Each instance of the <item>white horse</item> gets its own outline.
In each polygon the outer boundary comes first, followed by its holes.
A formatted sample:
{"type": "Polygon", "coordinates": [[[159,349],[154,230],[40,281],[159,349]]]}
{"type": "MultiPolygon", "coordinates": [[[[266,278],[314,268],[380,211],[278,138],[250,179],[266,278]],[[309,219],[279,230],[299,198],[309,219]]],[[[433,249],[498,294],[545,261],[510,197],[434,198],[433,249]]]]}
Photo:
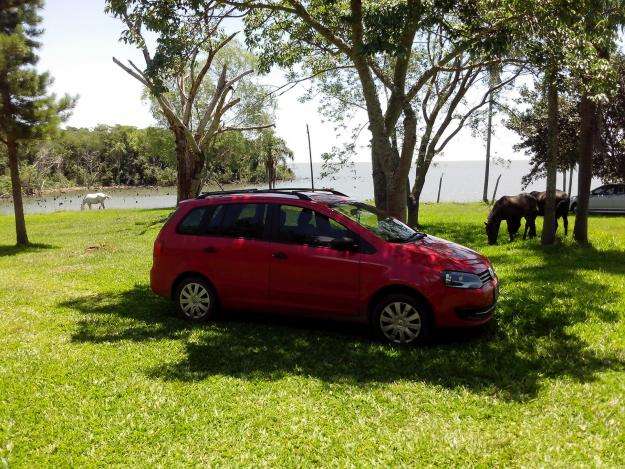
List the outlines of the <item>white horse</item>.
{"type": "Polygon", "coordinates": [[[81,210],[84,210],[84,206],[87,205],[89,206],[89,209],[91,209],[92,204],[100,204],[100,209],[105,209],[104,202],[107,199],[111,199],[111,196],[105,194],[101,192],[97,193],[88,194],[84,197],[81,206],[81,210]]]}

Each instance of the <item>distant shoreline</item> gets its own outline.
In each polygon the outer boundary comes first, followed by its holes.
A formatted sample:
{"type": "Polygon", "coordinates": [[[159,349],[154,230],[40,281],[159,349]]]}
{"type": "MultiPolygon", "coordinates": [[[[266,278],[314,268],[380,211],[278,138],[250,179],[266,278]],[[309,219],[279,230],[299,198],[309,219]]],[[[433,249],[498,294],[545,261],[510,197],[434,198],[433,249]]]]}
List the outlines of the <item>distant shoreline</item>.
{"type": "MultiPolygon", "coordinates": [[[[68,187],[43,189],[35,194],[23,194],[23,198],[33,198],[44,197],[58,194],[62,195],[69,194],[74,194],[78,192],[83,192],[87,193],[100,192],[108,190],[157,189],[175,187],[175,186],[140,185],[113,185],[111,186],[95,186],[91,187],[83,186],[72,186],[68,187]]],[[[0,199],[12,199],[12,194],[0,194],[0,199]]]]}

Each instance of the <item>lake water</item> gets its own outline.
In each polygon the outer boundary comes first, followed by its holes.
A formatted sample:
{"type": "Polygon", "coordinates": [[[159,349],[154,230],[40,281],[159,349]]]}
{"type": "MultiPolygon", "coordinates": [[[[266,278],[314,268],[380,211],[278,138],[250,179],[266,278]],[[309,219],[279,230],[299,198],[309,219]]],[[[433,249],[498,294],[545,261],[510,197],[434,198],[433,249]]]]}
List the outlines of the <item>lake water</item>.
{"type": "MultiPolygon", "coordinates": [[[[439,180],[442,175],[441,201],[468,202],[481,200],[483,188],[484,161],[451,161],[438,163],[430,169],[423,191],[421,200],[427,202],[436,201],[439,180]]],[[[330,187],[345,193],[359,200],[373,199],[373,188],[371,174],[371,165],[367,163],[355,163],[323,179],[319,178],[322,169],[320,164],[313,164],[316,187],[330,187]]],[[[174,187],[160,188],[104,189],[113,198],[106,201],[106,208],[156,208],[173,207],[176,202],[176,192],[174,187]]],[[[504,165],[491,165],[491,176],[489,192],[491,198],[495,180],[501,175],[497,195],[521,193],[521,178],[530,171],[528,161],[513,161],[504,165]]],[[[41,213],[65,210],[80,210],[81,199],[88,191],[80,192],[60,193],[43,197],[28,197],[24,199],[25,213],[41,213]]],[[[296,177],[294,181],[289,181],[278,184],[279,187],[310,187],[310,170],[308,164],[296,163],[291,165],[296,177]]],[[[0,213],[8,214],[13,212],[11,199],[0,200],[0,213]]],[[[544,190],[545,181],[541,180],[529,186],[526,190],[544,190]]],[[[576,172],[573,179],[573,195],[577,192],[576,172]]],[[[242,185],[225,185],[224,189],[242,188],[242,185]]],[[[558,188],[562,188],[562,175],[558,174],[558,188]]],[[[593,182],[593,187],[601,184],[599,180],[593,182]]],[[[219,190],[219,187],[211,187],[207,190],[219,190]]],[[[244,187],[265,187],[248,185],[244,187]]]]}

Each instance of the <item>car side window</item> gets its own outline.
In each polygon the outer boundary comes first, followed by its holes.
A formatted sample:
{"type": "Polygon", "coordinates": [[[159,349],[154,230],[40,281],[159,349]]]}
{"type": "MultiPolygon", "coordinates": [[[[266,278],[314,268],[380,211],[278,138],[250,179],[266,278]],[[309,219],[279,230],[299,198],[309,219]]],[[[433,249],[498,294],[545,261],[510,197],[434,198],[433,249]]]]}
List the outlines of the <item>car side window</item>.
{"type": "Polygon", "coordinates": [[[615,193],[618,195],[625,195],[625,185],[618,185],[617,187],[616,185],[616,189],[615,193]]]}
{"type": "Polygon", "coordinates": [[[179,224],[176,230],[178,234],[202,236],[203,235],[220,235],[220,230],[221,222],[224,212],[224,205],[208,205],[210,206],[199,207],[190,211],[179,224]]]}
{"type": "Polygon", "coordinates": [[[210,208],[208,207],[200,207],[194,209],[189,212],[179,224],[177,228],[177,233],[187,235],[199,235],[203,234],[203,222],[210,208]]]}
{"type": "Polygon", "coordinates": [[[255,239],[260,239],[264,237],[267,214],[267,204],[226,204],[220,228],[220,235],[228,237],[239,237],[255,239]]]}
{"type": "Polygon", "coordinates": [[[603,195],[606,188],[606,186],[602,186],[592,191],[591,192],[592,195],[603,195]]]}
{"type": "Polygon", "coordinates": [[[330,246],[332,240],[346,237],[355,238],[354,234],[338,222],[308,208],[286,205],[280,205],[277,211],[276,241],[297,244],[304,244],[316,246],[330,246]]]}

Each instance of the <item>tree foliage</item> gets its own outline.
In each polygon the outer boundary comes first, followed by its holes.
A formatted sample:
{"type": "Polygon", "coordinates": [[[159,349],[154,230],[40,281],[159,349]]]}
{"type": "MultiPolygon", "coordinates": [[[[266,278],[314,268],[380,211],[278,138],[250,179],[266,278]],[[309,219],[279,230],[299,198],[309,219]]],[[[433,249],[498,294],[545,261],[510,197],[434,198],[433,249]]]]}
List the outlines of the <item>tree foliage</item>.
{"type": "Polygon", "coordinates": [[[122,33],[121,40],[137,47],[142,52],[145,64],[141,68],[129,60],[127,65],[114,58],[115,63],[144,86],[154,101],[172,133],[176,142],[178,201],[196,196],[200,192],[207,151],[219,134],[229,131],[265,128],[271,125],[265,122],[239,127],[227,125],[224,121],[227,115],[242,102],[235,89],[253,70],[234,70],[230,67],[238,62],[232,55],[233,49],[228,49],[237,33],[226,33],[222,23],[234,15],[234,8],[214,0],[182,0],[178,1],[162,0],[107,0],[107,10],[122,21],[126,29],[122,33]],[[156,35],[156,45],[152,48],[146,39],[146,34],[156,35]]]}
{"type": "MultiPolygon", "coordinates": [[[[616,91],[606,96],[606,100],[598,110],[599,124],[596,135],[596,144],[593,150],[593,163],[594,175],[606,182],[625,181],[625,56],[616,55],[612,58],[619,82],[616,91]]],[[[516,150],[525,151],[530,157],[531,170],[523,179],[524,187],[544,176],[547,156],[547,127],[546,106],[536,89],[524,88],[515,106],[523,110],[509,109],[505,125],[519,135],[522,141],[514,146],[516,150]]],[[[568,92],[560,95],[559,137],[558,141],[559,157],[557,164],[559,170],[565,171],[579,163],[579,146],[581,121],[580,112],[580,99],[577,93],[568,92]]]]}
{"type": "MultiPolygon", "coordinates": [[[[159,127],[140,128],[118,125],[99,125],[92,129],[70,127],[58,132],[53,139],[32,141],[22,146],[22,157],[21,171],[24,194],[35,195],[46,189],[79,186],[91,187],[114,186],[144,186],[148,185],[169,186],[176,184],[176,164],[175,143],[170,131],[159,127]]],[[[227,133],[220,135],[207,154],[207,164],[202,177],[204,181],[222,183],[263,183],[267,181],[265,163],[267,152],[266,138],[272,138],[272,151],[277,164],[278,179],[287,179],[293,176],[286,165],[293,155],[285,142],[274,134],[273,130],[267,129],[260,134],[247,136],[242,133],[227,133]]],[[[9,179],[0,170],[0,196],[7,195],[4,181],[9,179]]]]}
{"type": "Polygon", "coordinates": [[[398,0],[377,1],[283,0],[264,1],[248,0],[226,1],[249,13],[246,19],[248,43],[260,50],[261,70],[268,71],[273,64],[287,68],[296,83],[312,77],[342,106],[360,107],[366,111],[368,122],[361,127],[369,129],[376,205],[401,219],[406,218],[407,180],[415,150],[418,112],[414,107],[433,80],[440,78],[439,72],[454,72],[458,67],[454,65],[459,57],[469,58],[474,68],[486,58],[496,56],[497,47],[490,43],[498,26],[480,22],[475,9],[469,2],[398,0]],[[424,44],[441,37],[448,47],[438,56],[424,44]]]}

